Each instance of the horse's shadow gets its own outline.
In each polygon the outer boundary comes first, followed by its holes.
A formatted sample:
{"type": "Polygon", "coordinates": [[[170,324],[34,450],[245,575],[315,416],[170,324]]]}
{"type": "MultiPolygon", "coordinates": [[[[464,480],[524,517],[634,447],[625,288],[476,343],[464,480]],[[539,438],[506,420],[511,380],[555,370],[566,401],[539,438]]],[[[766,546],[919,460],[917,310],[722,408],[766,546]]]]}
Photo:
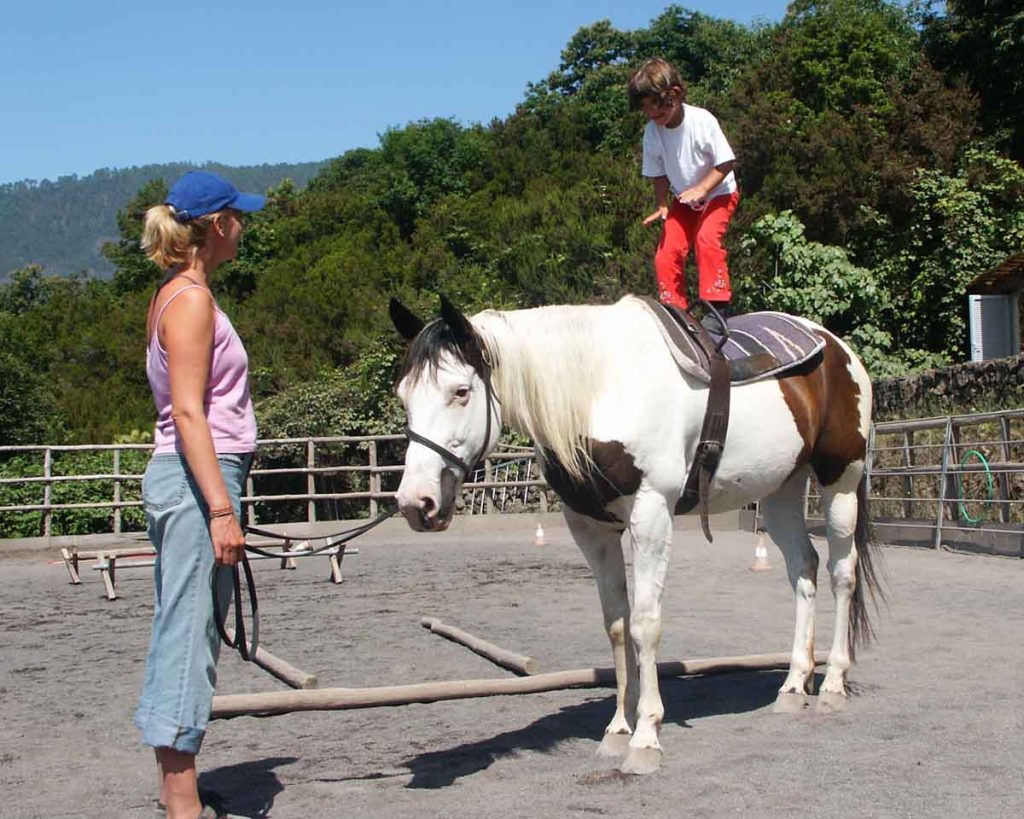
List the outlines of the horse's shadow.
{"type": "MultiPolygon", "coordinates": [[[[548,751],[561,741],[578,738],[599,740],[614,711],[614,697],[608,696],[561,709],[520,729],[495,736],[482,741],[417,755],[404,762],[413,775],[407,787],[431,789],[449,786],[459,779],[486,769],[495,761],[525,751],[548,751]]],[[[750,712],[773,703],[786,673],[777,671],[738,673],[726,676],[663,680],[660,686],[665,712],[665,722],[688,728],[687,720],[719,715],[750,712]]]]}
{"type": "Polygon", "coordinates": [[[219,811],[229,809],[231,814],[256,819],[268,816],[275,797],[285,789],[273,769],[294,763],[299,758],[288,756],[266,758],[212,769],[201,774],[199,778],[200,793],[206,802],[219,811]]]}
{"type": "MultiPolygon", "coordinates": [[[[526,751],[547,752],[563,741],[573,739],[600,739],[614,709],[614,696],[601,696],[576,705],[565,707],[522,728],[479,741],[416,755],[402,764],[413,773],[408,788],[434,789],[450,786],[460,779],[486,769],[496,761],[526,751]]],[[[665,723],[687,728],[689,720],[719,715],[751,712],[772,704],[786,672],[783,671],[735,673],[722,676],[661,680],[660,689],[665,709],[665,723]]],[[[276,796],[285,789],[273,769],[299,761],[295,756],[268,758],[212,769],[200,775],[200,789],[217,794],[216,804],[230,809],[231,814],[257,819],[268,816],[276,796]]]]}

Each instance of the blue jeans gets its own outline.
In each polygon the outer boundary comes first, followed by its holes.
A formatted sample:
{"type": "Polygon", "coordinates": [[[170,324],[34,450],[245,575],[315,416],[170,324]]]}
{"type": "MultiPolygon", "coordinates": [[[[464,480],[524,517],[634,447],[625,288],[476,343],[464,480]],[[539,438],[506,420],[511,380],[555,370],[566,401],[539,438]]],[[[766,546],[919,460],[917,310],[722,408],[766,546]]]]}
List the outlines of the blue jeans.
{"type": "MultiPolygon", "coordinates": [[[[149,537],[157,552],[154,571],[155,591],[152,630],[141,697],[133,720],[146,744],[194,754],[199,752],[211,710],[220,644],[213,617],[213,584],[217,585],[218,600],[226,608],[231,599],[232,579],[230,568],[215,566],[207,516],[207,507],[183,456],[177,453],[155,454],[148,465],[142,482],[149,537]]],[[[240,499],[251,456],[247,454],[218,454],[218,460],[235,512],[240,515],[240,499]]]]}

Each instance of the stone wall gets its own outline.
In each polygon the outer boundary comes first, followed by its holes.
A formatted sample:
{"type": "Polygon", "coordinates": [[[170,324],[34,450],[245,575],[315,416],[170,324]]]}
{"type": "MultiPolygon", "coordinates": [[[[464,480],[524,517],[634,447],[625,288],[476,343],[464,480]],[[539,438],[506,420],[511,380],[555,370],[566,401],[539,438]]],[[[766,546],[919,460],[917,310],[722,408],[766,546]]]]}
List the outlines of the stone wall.
{"type": "Polygon", "coordinates": [[[948,415],[1024,407],[1024,353],[1013,357],[962,364],[928,371],[907,377],[876,381],[874,385],[874,420],[886,420],[948,415]]]}

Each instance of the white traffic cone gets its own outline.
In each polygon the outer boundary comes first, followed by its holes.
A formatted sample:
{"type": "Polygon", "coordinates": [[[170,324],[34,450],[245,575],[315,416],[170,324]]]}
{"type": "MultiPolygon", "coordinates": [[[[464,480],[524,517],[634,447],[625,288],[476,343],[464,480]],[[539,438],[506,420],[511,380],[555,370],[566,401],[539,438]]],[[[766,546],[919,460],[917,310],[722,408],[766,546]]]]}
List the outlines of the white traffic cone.
{"type": "Polygon", "coordinates": [[[538,522],[535,532],[533,543],[534,547],[540,547],[545,546],[545,536],[542,524],[538,522]]]}
{"type": "Polygon", "coordinates": [[[764,532],[759,533],[757,543],[755,547],[754,560],[750,568],[751,571],[761,571],[770,570],[771,568],[767,558],[767,549],[765,545],[764,532]]]}

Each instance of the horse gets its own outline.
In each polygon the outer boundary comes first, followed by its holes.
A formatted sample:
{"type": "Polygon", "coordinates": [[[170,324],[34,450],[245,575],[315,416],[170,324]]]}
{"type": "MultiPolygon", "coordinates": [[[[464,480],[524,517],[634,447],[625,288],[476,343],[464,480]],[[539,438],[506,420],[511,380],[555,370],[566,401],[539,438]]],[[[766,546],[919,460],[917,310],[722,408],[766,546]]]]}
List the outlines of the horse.
{"type": "MultiPolygon", "coordinates": [[[[660,732],[664,711],[658,684],[656,653],[662,631],[661,605],[673,531],[673,514],[697,447],[709,393],[708,385],[679,368],[651,314],[638,297],[628,296],[611,305],[557,305],[510,311],[485,310],[469,318],[442,295],[440,317],[427,324],[394,298],[389,306],[393,324],[409,344],[395,390],[407,413],[405,468],[396,497],[400,512],[414,531],[441,532],[451,524],[457,492],[473,467],[495,447],[504,423],[534,440],[548,485],[562,498],[564,517],[595,578],[616,672],[616,707],[598,749],[599,756],[622,757],[621,772],[649,774],[661,765],[660,732]],[[633,601],[630,607],[622,542],[622,532],[629,531],[633,557],[633,601]]],[[[820,711],[842,708],[856,647],[871,638],[865,591],[879,588],[872,565],[864,467],[872,401],[871,383],[863,364],[842,340],[814,322],[792,319],[824,342],[816,356],[796,369],[732,387],[727,437],[719,465],[708,487],[707,509],[712,513],[736,510],[760,499],[766,533],[782,552],[796,600],[795,632],[789,668],[773,710],[789,712],[809,705],[814,681],[814,622],[818,556],[809,539],[802,497],[810,472],[818,479],[827,526],[828,567],[835,604],[835,628],[817,704],[820,711]]]]}

